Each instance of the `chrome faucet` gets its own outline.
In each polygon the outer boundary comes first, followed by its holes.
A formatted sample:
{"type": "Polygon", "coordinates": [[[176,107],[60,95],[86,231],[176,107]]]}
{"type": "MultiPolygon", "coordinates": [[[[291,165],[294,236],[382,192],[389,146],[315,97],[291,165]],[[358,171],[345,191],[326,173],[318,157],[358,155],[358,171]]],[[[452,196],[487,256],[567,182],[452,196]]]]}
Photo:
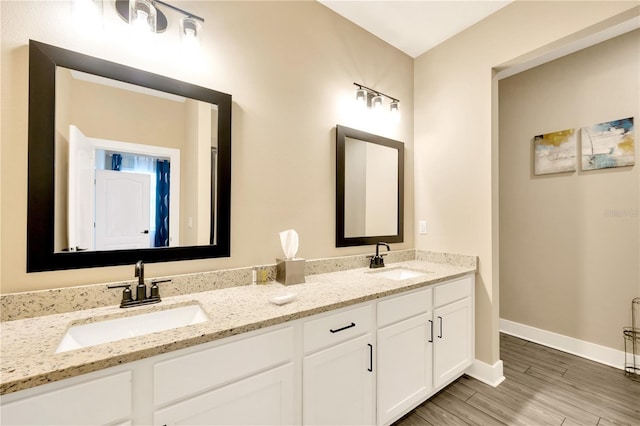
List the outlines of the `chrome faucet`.
{"type": "Polygon", "coordinates": [[[390,251],[390,246],[386,243],[382,242],[378,242],[376,245],[376,252],[374,256],[369,256],[371,259],[369,268],[380,268],[385,266],[383,256],[385,256],[384,254],[380,255],[379,250],[380,246],[385,246],[387,249],[387,251],[390,251]]]}
{"type": "Polygon", "coordinates": [[[135,265],[135,271],[134,276],[139,279],[136,288],[136,298],[133,299],[131,288],[131,284],[108,285],[108,288],[124,288],[120,307],[123,308],[147,304],[157,303],[161,301],[158,284],[172,281],[169,279],[152,281],[149,295],[147,298],[147,288],[144,282],[144,264],[142,260],[139,260],[135,265]]]}

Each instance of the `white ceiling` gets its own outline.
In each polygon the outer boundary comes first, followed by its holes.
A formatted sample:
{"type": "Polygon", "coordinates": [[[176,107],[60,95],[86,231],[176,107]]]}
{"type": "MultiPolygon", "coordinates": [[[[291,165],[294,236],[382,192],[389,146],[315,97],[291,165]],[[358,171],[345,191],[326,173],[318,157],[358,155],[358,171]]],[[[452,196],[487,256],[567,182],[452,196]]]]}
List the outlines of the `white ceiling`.
{"type": "Polygon", "coordinates": [[[510,3],[511,0],[417,0],[410,1],[400,0],[317,0],[322,4],[349,20],[414,58],[485,18],[510,3]]]}

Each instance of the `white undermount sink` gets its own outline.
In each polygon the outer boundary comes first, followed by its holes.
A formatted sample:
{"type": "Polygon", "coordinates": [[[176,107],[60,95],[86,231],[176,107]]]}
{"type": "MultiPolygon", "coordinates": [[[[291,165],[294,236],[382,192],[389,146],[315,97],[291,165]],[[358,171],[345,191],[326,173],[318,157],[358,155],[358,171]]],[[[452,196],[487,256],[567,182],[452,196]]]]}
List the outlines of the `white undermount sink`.
{"type": "Polygon", "coordinates": [[[368,271],[367,273],[371,274],[377,277],[385,278],[393,280],[402,280],[424,276],[430,272],[426,271],[422,271],[399,267],[395,268],[391,268],[383,270],[375,271],[368,271]]]}
{"type": "Polygon", "coordinates": [[[87,324],[75,325],[69,328],[63,337],[56,351],[58,353],[138,336],[200,323],[208,321],[208,317],[198,304],[179,307],[114,319],[108,319],[87,324]]]}

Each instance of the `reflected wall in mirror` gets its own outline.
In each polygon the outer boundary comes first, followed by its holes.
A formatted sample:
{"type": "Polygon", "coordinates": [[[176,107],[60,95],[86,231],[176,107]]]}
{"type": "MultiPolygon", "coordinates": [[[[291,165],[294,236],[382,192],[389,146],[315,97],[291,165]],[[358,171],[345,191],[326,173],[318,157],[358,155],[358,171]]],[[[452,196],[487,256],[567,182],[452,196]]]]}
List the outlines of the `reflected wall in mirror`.
{"type": "Polygon", "coordinates": [[[27,272],[133,263],[138,260],[152,262],[230,256],[230,190],[231,96],[226,94],[36,42],[30,40],[29,174],[28,241],[27,272]]]}
{"type": "Polygon", "coordinates": [[[404,169],[404,143],[380,136],[338,125],[336,129],[336,158],[337,162],[336,177],[336,247],[374,244],[381,241],[395,243],[403,241],[404,169]]]}

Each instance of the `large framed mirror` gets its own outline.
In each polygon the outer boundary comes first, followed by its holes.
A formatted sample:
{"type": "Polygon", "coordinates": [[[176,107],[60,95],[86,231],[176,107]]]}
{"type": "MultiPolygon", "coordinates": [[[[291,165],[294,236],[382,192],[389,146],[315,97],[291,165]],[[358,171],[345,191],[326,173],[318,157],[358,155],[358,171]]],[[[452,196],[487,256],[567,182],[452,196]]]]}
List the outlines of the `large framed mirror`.
{"type": "Polygon", "coordinates": [[[403,242],[404,190],[404,143],[344,126],[336,125],[336,246],[340,247],[375,244],[379,242],[394,243],[403,242]]]}
{"type": "Polygon", "coordinates": [[[28,217],[27,222],[27,272],[82,268],[128,264],[138,261],[158,262],[230,256],[231,95],[31,40],[29,47],[28,217]]]}

